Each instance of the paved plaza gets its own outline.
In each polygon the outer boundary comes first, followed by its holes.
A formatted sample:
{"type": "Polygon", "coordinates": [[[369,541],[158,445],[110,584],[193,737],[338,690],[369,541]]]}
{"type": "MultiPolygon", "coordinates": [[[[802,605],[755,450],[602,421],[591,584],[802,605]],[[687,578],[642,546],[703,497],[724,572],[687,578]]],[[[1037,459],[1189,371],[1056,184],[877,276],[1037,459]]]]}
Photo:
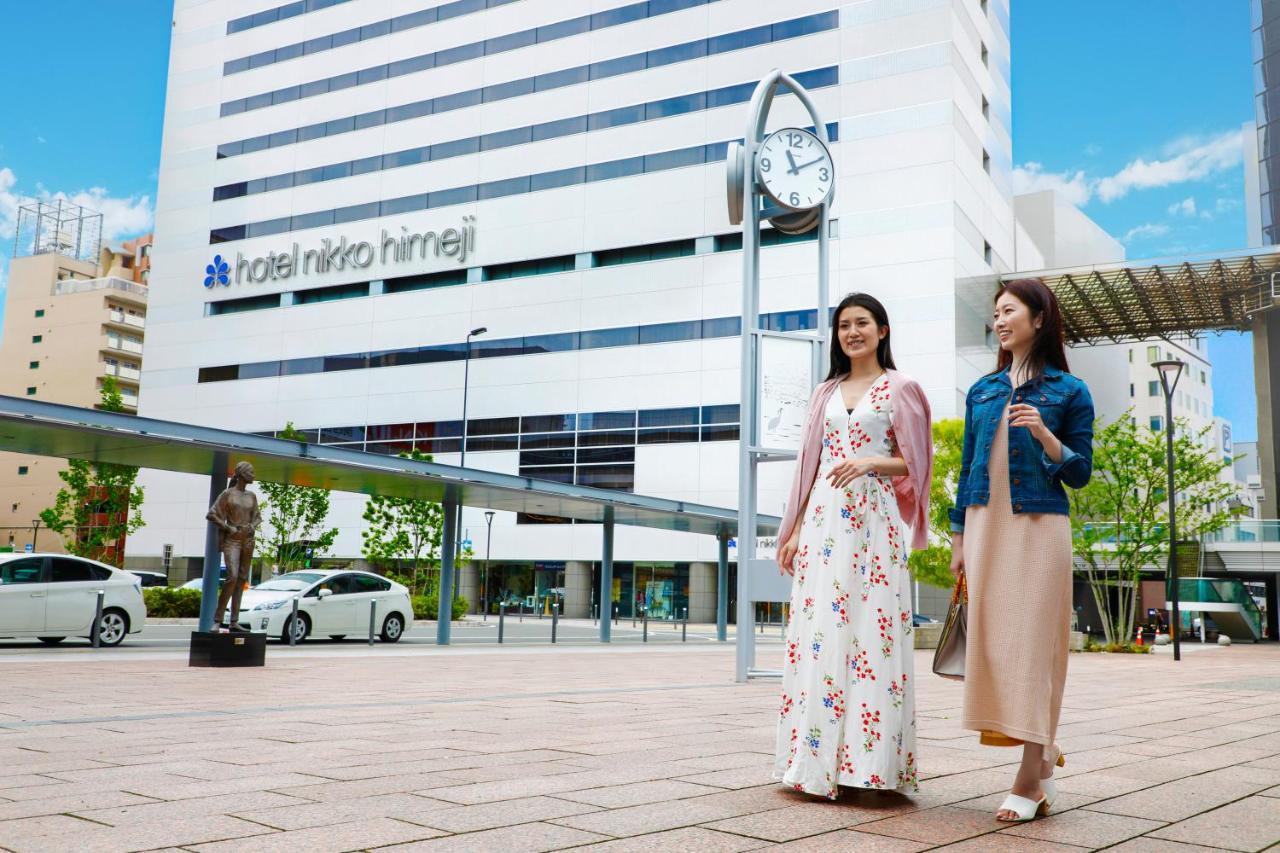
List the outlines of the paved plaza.
{"type": "MultiPolygon", "coordinates": [[[[1073,655],[1059,740],[1068,754],[1056,815],[1028,825],[1004,828],[991,817],[1011,778],[1014,751],[981,747],[956,725],[962,687],[928,675],[928,653],[916,653],[922,788],[917,796],[847,791],[837,803],[819,802],[769,783],[777,682],[732,683],[732,648],[704,642],[694,645],[515,647],[269,647],[265,669],[188,669],[181,650],[158,648],[137,653],[26,649],[0,658],[0,848],[12,851],[350,851],[738,851],[768,849],[795,851],[1136,851],[1261,850],[1280,842],[1280,648],[1275,646],[1191,647],[1177,665],[1163,648],[1157,657],[1073,655]]],[[[762,638],[761,665],[780,659],[780,646],[762,638]]]]}

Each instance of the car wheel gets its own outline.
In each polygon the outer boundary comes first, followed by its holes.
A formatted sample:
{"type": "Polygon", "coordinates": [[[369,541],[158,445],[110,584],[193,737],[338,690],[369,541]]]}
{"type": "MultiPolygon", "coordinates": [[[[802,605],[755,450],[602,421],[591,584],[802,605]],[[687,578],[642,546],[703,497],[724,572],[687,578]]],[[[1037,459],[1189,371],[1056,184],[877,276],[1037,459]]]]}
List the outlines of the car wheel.
{"type": "Polygon", "coordinates": [[[397,642],[403,633],[404,625],[402,618],[399,614],[393,613],[388,616],[384,622],[380,637],[383,642],[392,643],[397,642]]]}
{"type": "Polygon", "coordinates": [[[60,643],[66,639],[65,637],[40,637],[39,640],[48,645],[55,645],[60,643]]]}
{"type": "Polygon", "coordinates": [[[121,644],[128,632],[128,620],[126,615],[121,611],[114,609],[110,609],[103,612],[97,627],[97,631],[100,647],[113,647],[121,644]]]}
{"type": "Polygon", "coordinates": [[[299,614],[295,625],[295,620],[292,615],[287,619],[280,639],[284,643],[288,644],[290,637],[290,631],[294,633],[296,643],[302,643],[309,635],[311,626],[308,617],[304,614],[299,614]]]}
{"type": "Polygon", "coordinates": [[[344,640],[346,635],[342,634],[343,635],[330,635],[329,638],[332,641],[340,641],[344,640]]]}

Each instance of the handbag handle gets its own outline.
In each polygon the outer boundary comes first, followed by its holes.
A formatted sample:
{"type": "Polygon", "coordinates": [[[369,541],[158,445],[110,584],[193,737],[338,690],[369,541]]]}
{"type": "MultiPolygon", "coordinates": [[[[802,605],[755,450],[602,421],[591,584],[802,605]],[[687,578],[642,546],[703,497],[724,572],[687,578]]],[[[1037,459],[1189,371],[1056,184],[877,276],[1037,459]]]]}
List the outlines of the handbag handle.
{"type": "Polygon", "coordinates": [[[966,573],[961,571],[954,587],[950,605],[954,606],[958,603],[967,603],[967,590],[966,573]]]}

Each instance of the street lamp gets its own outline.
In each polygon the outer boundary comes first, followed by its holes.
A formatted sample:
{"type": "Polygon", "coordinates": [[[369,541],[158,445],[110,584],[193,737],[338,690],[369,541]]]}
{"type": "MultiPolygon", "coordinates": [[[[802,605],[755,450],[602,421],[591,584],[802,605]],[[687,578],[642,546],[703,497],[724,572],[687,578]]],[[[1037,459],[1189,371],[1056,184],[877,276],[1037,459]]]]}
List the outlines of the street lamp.
{"type": "Polygon", "coordinates": [[[1176,529],[1172,400],[1176,385],[1185,366],[1184,362],[1175,359],[1154,361],[1151,366],[1159,372],[1166,405],[1165,429],[1166,435],[1166,451],[1169,540],[1169,552],[1166,582],[1171,588],[1171,627],[1174,661],[1180,661],[1180,643],[1179,580],[1176,568],[1176,529]]]}
{"type": "Polygon", "coordinates": [[[492,523],[495,515],[495,511],[489,510],[484,513],[487,526],[487,532],[485,566],[482,594],[483,621],[487,621],[487,612],[488,572],[490,556],[492,523]]]}
{"type": "MultiPolygon", "coordinates": [[[[467,437],[467,402],[469,379],[469,362],[471,350],[471,339],[484,334],[488,331],[486,327],[477,327],[468,332],[465,341],[464,368],[464,380],[461,447],[459,467],[465,467],[465,457],[467,437]]],[[[460,568],[459,561],[462,553],[461,524],[462,512],[459,504],[455,525],[455,551],[453,596],[455,601],[460,595],[460,568]]]]}
{"type": "Polygon", "coordinates": [[[32,535],[32,551],[33,553],[37,551],[37,545],[38,531],[41,523],[41,519],[34,519],[32,522],[33,537],[32,535]]]}

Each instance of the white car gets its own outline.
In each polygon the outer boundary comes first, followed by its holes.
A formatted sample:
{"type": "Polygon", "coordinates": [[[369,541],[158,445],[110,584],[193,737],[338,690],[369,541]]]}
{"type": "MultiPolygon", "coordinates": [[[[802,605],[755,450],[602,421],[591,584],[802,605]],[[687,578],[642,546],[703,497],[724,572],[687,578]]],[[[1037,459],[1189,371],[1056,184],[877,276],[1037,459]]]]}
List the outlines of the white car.
{"type": "Polygon", "coordinates": [[[51,646],[71,636],[91,638],[99,591],[105,592],[102,616],[96,628],[101,646],[118,646],[128,634],[141,632],[145,623],[146,611],[139,577],[93,560],[68,555],[12,553],[0,555],[0,638],[37,638],[51,646]]]}
{"type": "Polygon", "coordinates": [[[375,631],[383,642],[394,643],[413,625],[413,612],[408,588],[380,576],[368,572],[332,570],[302,570],[279,575],[243,592],[238,624],[254,632],[264,632],[287,643],[291,629],[298,643],[314,634],[337,640],[349,635],[368,636],[372,605],[375,631]],[[292,624],[292,602],[297,599],[299,616],[296,624],[292,624]]]}

